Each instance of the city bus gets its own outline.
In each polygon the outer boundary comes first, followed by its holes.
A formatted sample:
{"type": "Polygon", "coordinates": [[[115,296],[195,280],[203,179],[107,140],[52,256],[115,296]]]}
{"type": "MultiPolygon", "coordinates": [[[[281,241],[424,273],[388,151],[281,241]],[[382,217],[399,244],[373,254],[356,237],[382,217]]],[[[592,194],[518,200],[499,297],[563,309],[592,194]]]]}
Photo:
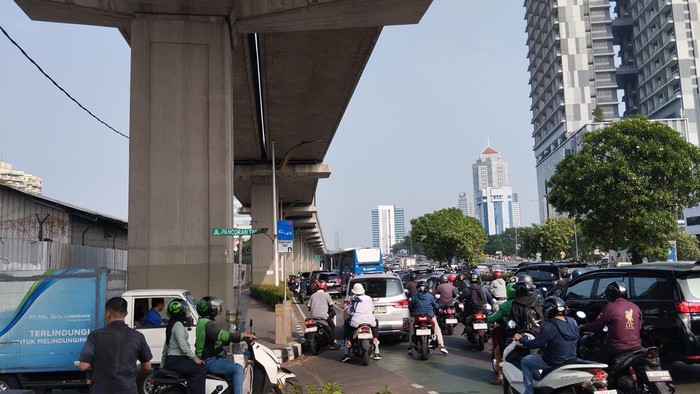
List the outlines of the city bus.
{"type": "Polygon", "coordinates": [[[383,264],[381,252],[379,248],[349,248],[327,253],[323,259],[323,269],[329,271],[338,271],[341,275],[345,273],[350,273],[354,275],[360,275],[366,273],[379,273],[383,272],[383,264]]]}

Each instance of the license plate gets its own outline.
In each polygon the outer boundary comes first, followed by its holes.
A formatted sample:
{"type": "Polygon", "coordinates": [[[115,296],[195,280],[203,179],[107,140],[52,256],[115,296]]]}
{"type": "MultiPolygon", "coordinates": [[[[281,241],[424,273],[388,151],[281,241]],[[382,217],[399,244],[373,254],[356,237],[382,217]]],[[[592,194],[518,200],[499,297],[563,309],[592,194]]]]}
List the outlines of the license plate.
{"type": "Polygon", "coordinates": [[[312,327],[308,327],[305,329],[305,333],[316,332],[318,331],[318,327],[314,327],[316,326],[312,327]]]}
{"type": "Polygon", "coordinates": [[[446,324],[457,324],[458,320],[453,318],[451,319],[447,319],[445,320],[446,324]]]}
{"type": "Polygon", "coordinates": [[[357,337],[359,339],[372,339],[373,337],[371,333],[359,333],[357,337]]]}
{"type": "Polygon", "coordinates": [[[596,391],[593,393],[598,394],[617,394],[617,390],[613,389],[611,390],[606,390],[596,391]]]}
{"type": "Polygon", "coordinates": [[[374,313],[377,314],[383,314],[387,312],[386,306],[375,306],[374,309],[374,313]]]}
{"type": "Polygon", "coordinates": [[[647,377],[650,382],[667,381],[672,381],[672,378],[669,372],[670,371],[646,371],[647,377]]]}
{"type": "Polygon", "coordinates": [[[474,323],[473,325],[473,329],[478,330],[486,330],[488,326],[487,327],[487,323],[474,323]]]}
{"type": "Polygon", "coordinates": [[[417,329],[415,333],[418,337],[419,336],[431,335],[431,330],[429,329],[417,329]]]}

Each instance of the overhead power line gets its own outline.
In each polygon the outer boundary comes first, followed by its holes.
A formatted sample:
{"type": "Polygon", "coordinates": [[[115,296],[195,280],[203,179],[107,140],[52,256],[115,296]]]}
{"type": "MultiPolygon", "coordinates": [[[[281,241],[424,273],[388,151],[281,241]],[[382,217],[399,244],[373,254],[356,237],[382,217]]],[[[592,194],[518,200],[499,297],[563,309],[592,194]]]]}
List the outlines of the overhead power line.
{"type": "Polygon", "coordinates": [[[122,133],[117,130],[105,122],[95,115],[89,110],[74,98],[41,68],[23,49],[18,43],[14,41],[2,26],[0,24],[0,30],[9,40],[12,44],[16,46],[29,61],[48,79],[60,90],[70,99],[74,102],[96,120],[104,125],[110,129],[114,132],[123,137],[129,139],[128,135],[122,133]]]}

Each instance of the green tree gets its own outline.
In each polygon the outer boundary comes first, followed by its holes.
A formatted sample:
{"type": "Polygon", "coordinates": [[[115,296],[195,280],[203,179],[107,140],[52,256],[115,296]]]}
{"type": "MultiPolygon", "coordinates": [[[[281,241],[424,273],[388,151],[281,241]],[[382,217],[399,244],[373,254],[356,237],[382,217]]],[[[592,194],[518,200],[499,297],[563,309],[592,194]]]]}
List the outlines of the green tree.
{"type": "Polygon", "coordinates": [[[515,255],[516,232],[519,229],[512,228],[508,228],[503,233],[495,235],[489,235],[487,243],[484,249],[484,253],[491,255],[495,255],[497,251],[501,251],[505,257],[506,256],[515,255]]]}
{"type": "Polygon", "coordinates": [[[676,234],[677,214],[685,207],[692,206],[700,202],[700,150],[687,142],[674,130],[658,122],[651,122],[641,116],[613,123],[607,127],[584,134],[581,152],[568,156],[558,164],[555,173],[547,183],[550,190],[547,201],[560,212],[566,212],[578,222],[583,233],[592,243],[607,249],[627,249],[631,254],[633,263],[640,263],[643,257],[656,258],[665,258],[668,248],[668,241],[676,234]]]}
{"type": "Polygon", "coordinates": [[[528,228],[523,228],[519,229],[519,234],[523,248],[523,256],[531,258],[540,252],[542,261],[554,261],[562,259],[560,255],[562,251],[566,253],[566,258],[575,257],[572,250],[574,235],[574,220],[567,218],[556,217],[547,219],[543,225],[534,225],[528,228]]]}
{"type": "Polygon", "coordinates": [[[427,257],[439,261],[449,261],[455,258],[475,263],[482,252],[487,240],[484,229],[478,220],[470,217],[465,217],[458,208],[446,208],[411,220],[412,235],[416,244],[420,244],[423,248],[427,257]]]}
{"type": "Polygon", "coordinates": [[[598,106],[596,106],[592,113],[593,117],[593,122],[604,122],[604,113],[602,108],[598,106]]]}
{"type": "Polygon", "coordinates": [[[681,230],[679,230],[676,236],[676,252],[678,260],[693,260],[695,261],[700,260],[700,244],[697,239],[694,235],[690,235],[681,230]]]}

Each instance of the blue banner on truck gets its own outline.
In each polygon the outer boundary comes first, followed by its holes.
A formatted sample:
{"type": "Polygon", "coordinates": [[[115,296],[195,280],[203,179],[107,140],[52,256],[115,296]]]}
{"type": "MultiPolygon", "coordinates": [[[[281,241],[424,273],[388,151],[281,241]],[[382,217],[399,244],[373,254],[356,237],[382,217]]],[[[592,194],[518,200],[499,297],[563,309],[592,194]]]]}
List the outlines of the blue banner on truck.
{"type": "Polygon", "coordinates": [[[35,372],[64,371],[77,369],[74,364],[89,333],[103,324],[103,307],[105,299],[106,275],[90,270],[56,270],[43,272],[32,271],[3,273],[0,277],[0,357],[0,372],[35,372]]]}

